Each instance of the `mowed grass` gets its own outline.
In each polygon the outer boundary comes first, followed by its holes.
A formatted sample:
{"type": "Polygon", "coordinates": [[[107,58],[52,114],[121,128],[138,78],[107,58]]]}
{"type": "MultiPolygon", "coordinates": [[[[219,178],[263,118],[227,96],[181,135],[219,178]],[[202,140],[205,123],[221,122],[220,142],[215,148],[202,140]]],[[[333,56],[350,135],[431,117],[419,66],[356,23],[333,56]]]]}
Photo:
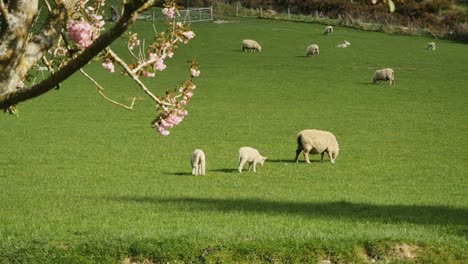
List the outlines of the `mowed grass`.
{"type": "MultiPolygon", "coordinates": [[[[332,36],[322,36],[323,25],[251,19],[232,19],[238,23],[193,23],[192,28],[198,35],[189,45],[182,45],[153,89],[160,92],[169,87],[176,87],[187,74],[186,60],[197,59],[201,72],[187,118],[166,137],[158,136],[149,126],[154,116],[151,101],[129,81],[107,73],[99,65],[91,65],[86,69],[105,85],[108,96],[128,103],[134,95],[138,97],[135,111],[130,112],[110,104],[97,95],[92,84],[77,74],[65,82],[60,90],[19,105],[20,118],[0,116],[2,153],[0,176],[0,263],[37,263],[53,262],[70,263],[113,263],[129,257],[158,261],[213,262],[317,262],[323,258],[334,262],[409,261],[444,263],[464,263],[468,250],[468,186],[467,175],[468,97],[467,82],[468,46],[439,40],[436,52],[423,49],[430,39],[365,32],[338,27],[332,36]],[[332,131],[340,142],[341,151],[336,163],[319,162],[319,156],[312,156],[313,164],[294,163],[297,131],[312,128],[332,131]],[[255,173],[237,173],[237,151],[242,145],[256,148],[269,160],[255,173]],[[207,159],[207,175],[203,177],[190,176],[189,156],[195,148],[204,149],[207,159]],[[395,70],[396,85],[370,85],[370,79],[375,69],[390,67],[395,70]],[[417,245],[416,260],[395,256],[395,244],[417,245]],[[245,38],[256,39],[263,47],[262,53],[241,53],[241,40],[245,38]],[[312,43],[320,44],[320,55],[311,59],[304,56],[306,46],[312,43]],[[334,48],[344,40],[352,42],[348,49],[334,48]]],[[[145,35],[152,32],[151,24],[140,21],[133,30],[145,35]]]]}

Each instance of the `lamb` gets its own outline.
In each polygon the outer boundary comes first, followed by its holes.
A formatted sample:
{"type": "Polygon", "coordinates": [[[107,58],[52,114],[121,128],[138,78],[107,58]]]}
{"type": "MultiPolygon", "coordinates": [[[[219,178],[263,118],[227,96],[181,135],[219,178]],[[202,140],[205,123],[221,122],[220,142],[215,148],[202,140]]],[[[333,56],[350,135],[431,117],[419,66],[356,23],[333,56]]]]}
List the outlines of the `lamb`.
{"type": "Polygon", "coordinates": [[[436,49],[436,45],[435,42],[429,42],[426,47],[426,49],[435,50],[436,49]]]}
{"type": "Polygon", "coordinates": [[[326,26],[324,30],[324,35],[328,35],[333,33],[333,27],[331,26],[326,26]]]}
{"type": "Polygon", "coordinates": [[[256,164],[259,163],[262,167],[264,163],[264,162],[267,158],[260,155],[259,151],[253,148],[249,147],[242,147],[239,149],[238,160],[238,169],[239,173],[241,173],[244,165],[247,161],[249,164],[249,172],[251,169],[253,164],[253,172],[256,172],[256,164]]]}
{"type": "Polygon", "coordinates": [[[372,81],[375,85],[377,82],[379,85],[381,81],[389,81],[389,83],[390,85],[395,84],[394,73],[393,69],[389,68],[385,68],[385,69],[376,70],[372,78],[372,81]]]}
{"type": "Polygon", "coordinates": [[[242,42],[242,51],[246,51],[246,50],[250,51],[254,51],[261,52],[262,48],[258,43],[257,41],[248,39],[244,39],[242,42]]]}
{"type": "Polygon", "coordinates": [[[200,149],[195,149],[191,154],[191,161],[192,171],[192,175],[198,176],[199,175],[205,175],[205,172],[206,160],[204,152],[200,149]]]}
{"type": "Polygon", "coordinates": [[[331,163],[335,163],[335,159],[336,159],[339,153],[339,146],[335,136],[331,132],[314,129],[308,129],[300,131],[297,135],[297,144],[298,144],[296,152],[295,162],[298,162],[299,155],[303,150],[305,161],[310,164],[309,153],[316,154],[321,154],[321,162],[323,161],[324,153],[326,152],[330,159],[331,163]]]}
{"type": "Polygon", "coordinates": [[[306,49],[306,55],[307,57],[313,55],[318,55],[319,53],[319,46],[316,44],[311,44],[313,45],[309,45],[306,49]]]}

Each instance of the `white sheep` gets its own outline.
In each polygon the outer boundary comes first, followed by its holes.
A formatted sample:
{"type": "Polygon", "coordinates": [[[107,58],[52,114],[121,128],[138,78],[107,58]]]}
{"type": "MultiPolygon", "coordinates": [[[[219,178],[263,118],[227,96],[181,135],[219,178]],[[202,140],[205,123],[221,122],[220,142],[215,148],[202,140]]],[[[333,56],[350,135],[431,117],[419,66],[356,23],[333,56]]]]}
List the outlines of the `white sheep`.
{"type": "Polygon", "coordinates": [[[341,48],[345,48],[351,45],[350,42],[349,42],[346,40],[344,40],[344,42],[337,45],[336,47],[341,48]]]}
{"type": "Polygon", "coordinates": [[[257,41],[249,39],[244,39],[242,42],[242,51],[247,51],[245,50],[252,51],[256,51],[261,52],[262,48],[258,43],[257,41]]]}
{"type": "Polygon", "coordinates": [[[333,27],[331,26],[326,26],[324,30],[324,35],[328,35],[333,33],[333,27]]]}
{"type": "Polygon", "coordinates": [[[436,45],[435,42],[429,42],[426,47],[426,49],[435,50],[436,49],[436,45]]]}
{"type": "Polygon", "coordinates": [[[309,45],[306,49],[306,56],[317,55],[319,54],[319,46],[316,44],[311,44],[313,45],[309,45]]]}
{"type": "Polygon", "coordinates": [[[263,166],[264,162],[267,158],[268,157],[263,157],[259,152],[259,151],[253,148],[249,147],[242,147],[239,149],[238,158],[238,169],[239,173],[241,173],[244,165],[247,161],[249,164],[249,170],[248,168],[249,172],[253,166],[253,172],[256,172],[256,165],[257,163],[263,166]]]}
{"type": "Polygon", "coordinates": [[[305,161],[310,164],[309,153],[316,154],[321,154],[321,161],[323,161],[325,151],[329,157],[331,162],[334,163],[339,153],[339,146],[335,136],[331,132],[314,129],[307,129],[299,132],[297,136],[297,147],[295,161],[298,163],[299,155],[303,150],[305,161]]]}
{"type": "Polygon", "coordinates": [[[375,85],[376,83],[380,84],[381,81],[389,81],[389,83],[390,85],[395,84],[394,72],[393,69],[389,68],[385,68],[385,69],[376,70],[372,78],[372,81],[375,85]]]}
{"type": "Polygon", "coordinates": [[[191,161],[192,171],[192,175],[198,176],[199,175],[205,175],[206,160],[205,155],[203,151],[199,149],[195,149],[191,154],[191,161]]]}

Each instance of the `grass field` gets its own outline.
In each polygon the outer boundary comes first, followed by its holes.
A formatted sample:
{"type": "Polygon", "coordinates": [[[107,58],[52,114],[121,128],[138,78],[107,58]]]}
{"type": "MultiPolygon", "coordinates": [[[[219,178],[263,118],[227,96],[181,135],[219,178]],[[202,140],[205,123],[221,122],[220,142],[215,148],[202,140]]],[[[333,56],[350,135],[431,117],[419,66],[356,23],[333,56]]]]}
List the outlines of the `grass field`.
{"type": "MultiPolygon", "coordinates": [[[[119,263],[127,257],[137,260],[149,259],[156,262],[251,263],[318,263],[323,260],[339,263],[393,262],[400,263],[468,263],[468,182],[467,178],[468,116],[468,46],[437,40],[437,51],[423,49],[430,39],[365,32],[344,28],[335,28],[335,34],[326,37],[322,35],[322,25],[253,19],[236,19],[237,23],[200,23],[191,25],[197,36],[189,45],[181,47],[160,77],[156,91],[176,86],[187,73],[186,59],[197,59],[201,72],[187,118],[166,137],[157,136],[150,127],[153,107],[148,98],[128,81],[106,73],[99,65],[86,68],[105,84],[107,95],[129,103],[131,96],[138,96],[136,111],[130,112],[113,106],[99,97],[91,84],[78,74],[67,80],[59,90],[20,105],[20,117],[0,116],[2,155],[0,163],[0,263],[119,263]],[[332,131],[340,142],[341,151],[336,163],[318,162],[320,156],[313,156],[313,164],[294,163],[297,132],[307,127],[332,131]],[[255,173],[236,173],[237,151],[242,145],[257,148],[269,160],[255,173]],[[203,177],[190,176],[189,156],[195,148],[203,148],[207,157],[207,175],[203,177]],[[395,70],[396,85],[370,85],[370,79],[375,69],[390,67],[395,70]],[[243,38],[255,38],[263,47],[263,53],[241,53],[240,44],[243,38]],[[321,45],[320,55],[311,59],[304,56],[306,46],[312,43],[321,45]],[[334,48],[344,40],[352,42],[348,49],[334,48]]],[[[142,34],[153,32],[150,24],[140,21],[134,29],[142,34]]]]}

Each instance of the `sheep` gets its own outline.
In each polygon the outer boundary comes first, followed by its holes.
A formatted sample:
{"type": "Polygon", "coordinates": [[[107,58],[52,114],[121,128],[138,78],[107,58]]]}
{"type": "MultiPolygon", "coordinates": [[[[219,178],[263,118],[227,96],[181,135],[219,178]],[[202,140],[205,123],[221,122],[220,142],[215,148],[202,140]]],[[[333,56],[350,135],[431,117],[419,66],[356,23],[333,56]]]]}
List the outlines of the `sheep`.
{"type": "Polygon", "coordinates": [[[314,129],[308,129],[300,131],[297,135],[297,147],[295,161],[297,164],[299,157],[299,155],[303,150],[305,161],[310,164],[309,153],[316,154],[321,154],[321,162],[323,162],[324,153],[326,152],[330,159],[331,163],[335,163],[335,159],[336,159],[339,153],[339,146],[335,136],[331,132],[314,129]]]}
{"type": "Polygon", "coordinates": [[[435,42],[429,42],[426,47],[426,49],[435,50],[436,49],[436,45],[435,42]]]}
{"type": "Polygon", "coordinates": [[[344,42],[340,44],[339,44],[335,47],[341,48],[345,48],[351,45],[350,42],[349,42],[346,40],[344,40],[344,42]]]}
{"type": "Polygon", "coordinates": [[[324,35],[328,35],[333,33],[333,27],[331,26],[326,26],[324,30],[324,35]]]}
{"type": "Polygon", "coordinates": [[[311,44],[313,45],[309,45],[306,49],[306,55],[307,57],[313,55],[318,55],[319,53],[319,46],[316,44],[311,44]]]}
{"type": "Polygon", "coordinates": [[[376,70],[372,78],[372,81],[375,85],[377,82],[379,85],[381,81],[389,81],[389,83],[390,85],[395,84],[394,73],[393,69],[389,68],[385,68],[385,69],[376,70]]]}
{"type": "Polygon", "coordinates": [[[195,149],[191,154],[191,161],[192,171],[192,175],[198,176],[199,175],[205,175],[205,171],[206,163],[205,153],[200,149],[195,149]]]}
{"type": "Polygon", "coordinates": [[[242,51],[246,51],[246,50],[250,51],[254,51],[261,52],[262,48],[258,43],[257,41],[248,39],[244,39],[242,42],[242,51]]]}
{"type": "Polygon", "coordinates": [[[263,157],[259,152],[259,151],[253,148],[249,147],[242,147],[239,149],[238,158],[238,169],[239,173],[241,173],[244,165],[247,161],[249,164],[249,170],[248,168],[249,172],[253,166],[253,172],[256,172],[256,164],[259,163],[262,167],[264,163],[264,162],[267,158],[268,157],[263,157]]]}

